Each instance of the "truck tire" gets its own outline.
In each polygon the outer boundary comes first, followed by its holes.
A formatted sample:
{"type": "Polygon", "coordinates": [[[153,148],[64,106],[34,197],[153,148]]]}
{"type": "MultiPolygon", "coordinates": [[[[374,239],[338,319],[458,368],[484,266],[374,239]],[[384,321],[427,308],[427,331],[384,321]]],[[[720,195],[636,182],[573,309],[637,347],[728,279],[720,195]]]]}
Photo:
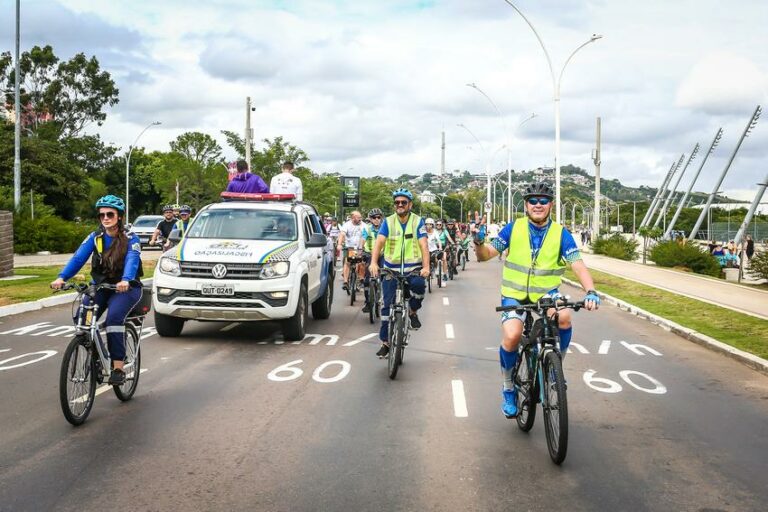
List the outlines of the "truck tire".
{"type": "Polygon", "coordinates": [[[326,289],[322,296],[312,303],[312,317],[317,320],[330,318],[333,299],[333,275],[330,273],[326,285],[326,289]]]}
{"type": "Polygon", "coordinates": [[[285,341],[300,341],[304,339],[306,332],[305,327],[307,319],[308,313],[307,285],[302,281],[299,298],[295,314],[290,318],[283,321],[282,327],[283,337],[285,341]]]}
{"type": "Polygon", "coordinates": [[[162,337],[178,337],[182,331],[185,321],[184,319],[162,314],[154,310],[154,317],[156,332],[162,337]]]}

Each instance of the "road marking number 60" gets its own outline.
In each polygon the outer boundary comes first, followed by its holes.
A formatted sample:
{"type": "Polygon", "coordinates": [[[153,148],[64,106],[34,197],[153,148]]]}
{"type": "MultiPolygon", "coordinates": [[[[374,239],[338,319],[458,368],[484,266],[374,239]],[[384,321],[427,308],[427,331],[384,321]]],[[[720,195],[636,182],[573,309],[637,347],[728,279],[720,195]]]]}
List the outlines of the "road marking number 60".
{"type": "MultiPolygon", "coordinates": [[[[656,379],[642,372],[631,370],[623,370],[619,372],[620,377],[628,384],[638,390],[651,394],[665,394],[668,390],[663,384],[656,379]],[[645,387],[638,384],[631,378],[633,376],[643,378],[654,387],[645,387]]],[[[602,377],[595,377],[596,371],[591,369],[584,373],[583,378],[586,385],[597,391],[607,393],[617,393],[623,390],[621,383],[602,377]]]]}
{"type": "MultiPolygon", "coordinates": [[[[312,379],[319,383],[330,383],[337,382],[343,379],[350,373],[351,367],[350,363],[342,360],[331,360],[322,364],[315,369],[312,375],[312,379]],[[322,374],[327,368],[334,365],[341,366],[336,375],[324,377],[322,374]]],[[[302,376],[304,372],[297,366],[304,362],[300,359],[286,363],[275,368],[267,375],[268,379],[277,382],[284,382],[294,380],[302,376]]]]}

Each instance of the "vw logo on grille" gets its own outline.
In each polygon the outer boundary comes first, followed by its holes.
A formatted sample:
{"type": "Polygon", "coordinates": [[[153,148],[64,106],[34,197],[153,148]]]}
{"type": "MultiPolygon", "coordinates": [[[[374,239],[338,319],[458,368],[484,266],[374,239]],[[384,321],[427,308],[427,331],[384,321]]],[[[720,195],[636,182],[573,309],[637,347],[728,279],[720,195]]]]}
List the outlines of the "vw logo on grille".
{"type": "Polygon", "coordinates": [[[223,264],[215,264],[211,270],[213,277],[220,279],[224,278],[227,274],[227,267],[223,264]]]}

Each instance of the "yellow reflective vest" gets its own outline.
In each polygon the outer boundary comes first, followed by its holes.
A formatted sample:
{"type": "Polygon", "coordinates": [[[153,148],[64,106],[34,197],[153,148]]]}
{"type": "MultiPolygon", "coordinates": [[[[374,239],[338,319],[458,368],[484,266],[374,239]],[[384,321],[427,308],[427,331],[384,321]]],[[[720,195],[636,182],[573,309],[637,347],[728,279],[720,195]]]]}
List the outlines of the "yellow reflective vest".
{"type": "Polygon", "coordinates": [[[422,261],[421,248],[418,241],[418,235],[417,231],[422,219],[417,215],[411,213],[404,231],[397,214],[394,214],[386,218],[388,229],[388,235],[384,247],[384,261],[386,266],[392,268],[396,267],[403,271],[408,271],[420,265],[422,261]]]}
{"type": "Polygon", "coordinates": [[[563,226],[553,221],[550,224],[535,260],[532,257],[529,223],[527,219],[520,219],[513,224],[509,247],[509,253],[504,265],[501,293],[504,297],[514,298],[519,301],[529,301],[534,302],[550,291],[559,287],[566,267],[565,263],[560,254],[563,226]]]}

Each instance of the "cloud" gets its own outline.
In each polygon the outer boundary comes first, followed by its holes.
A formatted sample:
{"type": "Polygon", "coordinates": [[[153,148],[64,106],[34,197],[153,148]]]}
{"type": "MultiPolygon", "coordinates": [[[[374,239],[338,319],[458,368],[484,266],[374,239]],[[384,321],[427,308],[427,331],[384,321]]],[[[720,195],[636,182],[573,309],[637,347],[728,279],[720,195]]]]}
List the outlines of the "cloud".
{"type": "Polygon", "coordinates": [[[717,51],[707,55],[695,64],[678,88],[676,102],[678,106],[714,115],[741,114],[745,109],[765,101],[768,90],[768,70],[761,69],[748,58],[725,51],[717,51]]]}

